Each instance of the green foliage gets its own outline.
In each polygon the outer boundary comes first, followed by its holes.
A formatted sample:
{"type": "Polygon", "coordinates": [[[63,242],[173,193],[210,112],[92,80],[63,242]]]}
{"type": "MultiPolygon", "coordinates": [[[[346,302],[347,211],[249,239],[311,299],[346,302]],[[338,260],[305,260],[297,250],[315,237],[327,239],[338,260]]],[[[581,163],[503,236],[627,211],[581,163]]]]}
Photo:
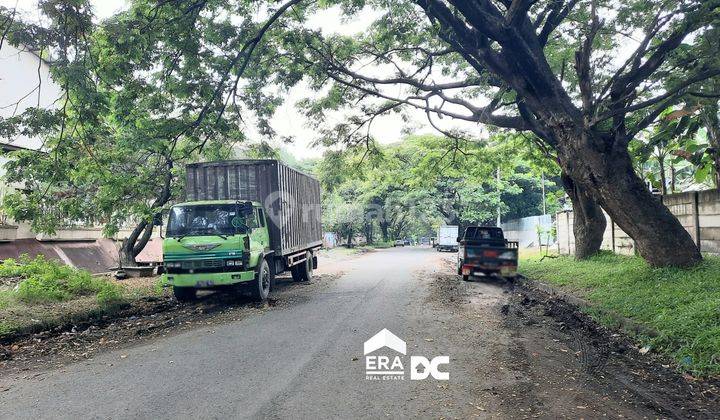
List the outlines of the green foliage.
{"type": "MultiPolygon", "coordinates": [[[[379,237],[384,241],[407,237],[433,236],[436,228],[442,223],[459,224],[494,223],[499,207],[501,214],[514,218],[540,214],[542,210],[541,175],[558,170],[543,159],[520,152],[529,148],[520,144],[511,145],[494,137],[487,143],[431,135],[407,136],[402,142],[381,146],[374,143],[370,149],[353,149],[327,152],[314,168],[325,190],[323,206],[325,229],[335,232],[344,238],[350,233],[372,233],[379,230],[379,237]],[[499,168],[501,176],[499,182],[496,176],[499,168]]],[[[551,212],[558,208],[559,189],[552,180],[545,180],[548,208],[551,212]]]]}
{"type": "Polygon", "coordinates": [[[720,258],[708,257],[700,264],[690,269],[668,268],[652,268],[642,258],[621,256],[609,253],[603,253],[586,261],[576,261],[570,257],[562,257],[540,261],[537,258],[521,261],[521,272],[529,277],[557,285],[582,295],[601,309],[607,309],[646,325],[658,332],[658,337],[637,337],[656,351],[672,356],[682,369],[701,375],[720,375],[720,294],[720,258]]]}
{"type": "MultiPolygon", "coordinates": [[[[280,102],[281,93],[264,89],[271,84],[281,85],[297,82],[299,77],[281,69],[286,58],[275,53],[281,49],[274,45],[275,24],[259,44],[254,37],[265,22],[257,17],[272,14],[277,5],[245,0],[173,1],[133,0],[127,10],[99,23],[94,23],[91,4],[86,0],[71,1],[42,0],[39,7],[40,23],[24,23],[4,17],[11,12],[3,8],[1,21],[13,23],[3,34],[11,44],[22,43],[34,51],[52,51],[52,78],[68,95],[57,99],[57,109],[44,111],[31,108],[14,117],[0,120],[0,136],[10,137],[22,134],[42,137],[45,153],[16,151],[7,166],[7,179],[27,186],[22,193],[7,194],[2,206],[14,220],[30,222],[34,231],[51,233],[71,221],[104,225],[106,235],[114,234],[125,224],[150,219],[181,192],[184,163],[201,160],[232,157],[234,146],[245,141],[243,115],[253,110],[260,134],[269,136],[273,133],[267,121],[280,102]],[[267,60],[264,67],[249,63],[265,55],[267,60]],[[247,76],[248,83],[239,83],[240,76],[247,76]],[[267,71],[270,66],[275,66],[276,72],[267,71]]],[[[294,11],[302,14],[304,6],[298,5],[294,11]]],[[[282,20],[294,20],[289,13],[282,20]]]]}
{"type": "Polygon", "coordinates": [[[13,298],[13,292],[8,290],[0,290],[0,309],[6,308],[6,307],[10,306],[11,302],[13,298]]]}
{"type": "Polygon", "coordinates": [[[109,306],[124,302],[123,290],[121,286],[117,284],[108,282],[105,282],[101,284],[100,288],[97,293],[96,298],[98,303],[102,306],[109,306]]]}
{"type": "Polygon", "coordinates": [[[0,337],[11,334],[16,328],[12,323],[3,321],[0,321],[0,337]]]}
{"type": "Polygon", "coordinates": [[[74,269],[54,260],[47,260],[41,254],[32,259],[26,255],[22,255],[19,261],[12,259],[7,259],[0,263],[0,277],[21,277],[17,290],[4,292],[6,303],[10,298],[15,298],[25,303],[34,304],[67,300],[75,297],[98,294],[98,300],[117,299],[121,298],[121,287],[104,279],[92,277],[90,273],[84,270],[74,269]],[[102,292],[103,298],[99,297],[102,292]]]}
{"type": "Polygon", "coordinates": [[[19,284],[17,292],[18,299],[26,303],[40,303],[54,301],[60,301],[67,300],[71,295],[64,289],[59,281],[51,274],[45,275],[43,274],[30,277],[19,284]]]}

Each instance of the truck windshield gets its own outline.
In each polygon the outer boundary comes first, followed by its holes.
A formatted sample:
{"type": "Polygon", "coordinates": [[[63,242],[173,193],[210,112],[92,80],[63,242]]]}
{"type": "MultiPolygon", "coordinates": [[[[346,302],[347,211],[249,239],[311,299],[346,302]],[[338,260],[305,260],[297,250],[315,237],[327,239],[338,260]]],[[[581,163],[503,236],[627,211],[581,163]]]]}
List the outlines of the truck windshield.
{"type": "Polygon", "coordinates": [[[176,206],[170,210],[167,235],[175,237],[186,236],[223,235],[223,236],[246,232],[247,228],[245,219],[241,217],[242,222],[238,221],[237,207],[233,204],[227,204],[225,205],[198,205],[176,206]]]}

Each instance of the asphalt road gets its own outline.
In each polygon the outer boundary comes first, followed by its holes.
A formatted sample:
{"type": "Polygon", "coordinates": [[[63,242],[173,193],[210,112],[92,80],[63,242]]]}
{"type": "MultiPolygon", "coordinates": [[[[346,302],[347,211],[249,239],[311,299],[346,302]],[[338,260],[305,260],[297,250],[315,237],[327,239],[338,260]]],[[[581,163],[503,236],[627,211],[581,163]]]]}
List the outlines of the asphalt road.
{"type": "MultiPolygon", "coordinates": [[[[507,306],[513,291],[498,279],[464,283],[452,271],[452,254],[438,253],[428,248],[410,247],[376,251],[339,260],[320,259],[325,272],[343,272],[339,277],[312,285],[288,284],[279,296],[289,302],[257,312],[236,321],[196,328],[129,347],[98,354],[90,360],[28,376],[4,378],[5,391],[0,393],[0,418],[353,418],[420,417],[445,418],[598,417],[605,416],[635,418],[657,416],[616,383],[604,384],[588,374],[588,351],[569,348],[579,340],[549,327],[552,321],[522,313],[522,307],[507,306]],[[367,380],[363,343],[385,327],[407,343],[407,355],[401,357],[406,374],[402,380],[367,380]],[[449,372],[449,380],[409,380],[409,356],[449,356],[450,363],[439,370],[449,372]]],[[[392,350],[382,349],[373,354],[400,355],[392,350]]]]}
{"type": "Polygon", "coordinates": [[[414,272],[440,269],[439,256],[428,249],[400,248],[356,257],[335,265],[347,274],[294,304],[210,329],[200,329],[131,348],[102,354],[90,361],[73,365],[13,384],[12,388],[0,395],[1,417],[24,418],[167,418],[190,417],[212,418],[245,417],[383,416],[397,412],[397,408],[413,398],[411,380],[374,382],[364,379],[363,342],[385,327],[408,342],[408,347],[421,354],[433,355],[441,350],[424,339],[441,339],[437,334],[423,332],[413,318],[425,292],[414,272]]]}

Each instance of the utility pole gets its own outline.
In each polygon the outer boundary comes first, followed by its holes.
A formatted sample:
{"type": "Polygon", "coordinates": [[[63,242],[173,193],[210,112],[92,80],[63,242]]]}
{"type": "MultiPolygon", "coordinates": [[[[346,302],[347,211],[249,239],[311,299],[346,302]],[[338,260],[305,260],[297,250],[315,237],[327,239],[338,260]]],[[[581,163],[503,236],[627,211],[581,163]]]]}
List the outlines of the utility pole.
{"type": "Polygon", "coordinates": [[[500,167],[497,167],[496,172],[496,179],[497,185],[496,183],[498,194],[497,216],[496,225],[498,227],[500,227],[501,221],[501,204],[500,199],[501,195],[500,186],[500,167]]]}
{"type": "Polygon", "coordinates": [[[545,171],[541,172],[541,176],[542,196],[542,201],[543,215],[547,214],[546,205],[546,196],[545,183],[544,172],[545,171]]]}

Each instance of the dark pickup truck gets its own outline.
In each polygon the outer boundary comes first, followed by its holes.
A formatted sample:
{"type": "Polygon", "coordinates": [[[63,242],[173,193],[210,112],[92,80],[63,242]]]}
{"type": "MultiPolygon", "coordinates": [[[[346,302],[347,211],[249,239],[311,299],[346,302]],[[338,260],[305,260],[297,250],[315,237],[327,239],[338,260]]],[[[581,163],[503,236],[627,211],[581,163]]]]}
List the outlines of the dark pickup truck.
{"type": "Polygon", "coordinates": [[[518,260],[518,243],[513,241],[506,241],[502,229],[497,227],[471,226],[466,228],[463,236],[458,238],[459,245],[457,270],[466,282],[471,276],[496,274],[506,278],[515,276],[517,272],[518,260]]]}

